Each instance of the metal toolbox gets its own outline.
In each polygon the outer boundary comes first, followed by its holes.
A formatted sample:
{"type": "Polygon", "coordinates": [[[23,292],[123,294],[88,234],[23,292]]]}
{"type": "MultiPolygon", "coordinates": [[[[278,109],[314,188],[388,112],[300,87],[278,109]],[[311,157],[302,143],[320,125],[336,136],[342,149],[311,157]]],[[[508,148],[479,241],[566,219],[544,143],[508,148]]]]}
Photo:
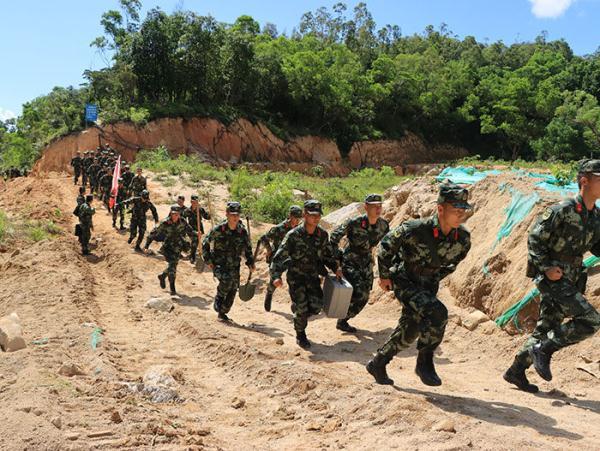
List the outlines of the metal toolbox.
{"type": "Polygon", "coordinates": [[[329,275],[325,277],[323,288],[324,297],[323,297],[324,311],[328,317],[342,319],[346,318],[350,304],[353,290],[352,285],[347,280],[343,279],[340,282],[335,275],[329,275]]]}

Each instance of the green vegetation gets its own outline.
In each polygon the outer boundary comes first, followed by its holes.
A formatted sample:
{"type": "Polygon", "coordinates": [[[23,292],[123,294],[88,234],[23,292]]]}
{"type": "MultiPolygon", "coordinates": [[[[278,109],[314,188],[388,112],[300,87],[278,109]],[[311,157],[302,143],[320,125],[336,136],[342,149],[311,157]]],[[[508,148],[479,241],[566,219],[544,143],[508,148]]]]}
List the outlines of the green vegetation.
{"type": "Polygon", "coordinates": [[[39,220],[22,222],[14,220],[8,217],[4,211],[0,210],[0,243],[13,239],[24,240],[36,242],[46,239],[52,238],[52,237],[63,233],[62,229],[52,221],[43,221],[39,220]]]}
{"type": "Polygon", "coordinates": [[[108,68],[84,71],[86,82],[80,89],[58,87],[24,105],[21,118],[0,126],[0,165],[30,166],[41,146],[59,135],[83,128],[83,107],[89,101],[99,104],[101,123],[125,120],[141,124],[158,117],[210,115],[227,123],[241,116],[266,122],[279,135],[310,133],[334,138],[344,153],[358,140],[402,137],[408,130],[424,138],[427,142],[459,145],[485,156],[514,161],[520,158],[565,161],[597,154],[600,147],[600,53],[578,57],[564,40],[548,41],[544,32],[532,42],[502,43],[481,43],[471,36],[460,39],[444,25],[437,29],[429,25],[422,33],[402,36],[399,26],[390,24],[378,29],[365,3],[360,3],[350,12],[343,3],[303,14],[295,31],[288,35],[279,33],[274,24],[260,24],[248,16],[241,16],[232,24],[221,23],[212,17],[181,10],[168,14],[156,7],[144,18],[140,17],[141,0],[120,0],[121,10],[109,10],[100,17],[104,32],[91,45],[106,57],[108,68]]]}
{"type": "MultiPolygon", "coordinates": [[[[159,174],[159,181],[171,180],[170,176],[177,176],[196,185],[203,179],[225,183],[229,186],[231,198],[241,202],[246,210],[250,212],[255,219],[277,223],[287,217],[289,205],[303,201],[294,195],[294,190],[303,191],[322,202],[326,213],[353,202],[360,201],[370,192],[382,192],[407,178],[396,175],[392,168],[384,166],[381,170],[369,168],[353,172],[347,177],[324,178],[315,175],[309,176],[294,172],[275,172],[269,171],[255,172],[243,166],[238,169],[217,169],[200,162],[196,158],[183,156],[176,158],[169,158],[167,149],[161,148],[140,152],[136,164],[159,174]]],[[[320,173],[322,169],[313,172],[320,173]]]]}

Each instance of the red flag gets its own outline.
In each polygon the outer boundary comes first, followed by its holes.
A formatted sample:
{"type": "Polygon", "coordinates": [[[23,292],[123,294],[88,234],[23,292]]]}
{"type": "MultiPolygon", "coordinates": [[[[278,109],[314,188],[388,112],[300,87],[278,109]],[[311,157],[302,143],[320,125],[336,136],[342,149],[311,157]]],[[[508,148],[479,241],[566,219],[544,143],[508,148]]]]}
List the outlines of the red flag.
{"type": "Polygon", "coordinates": [[[121,170],[121,156],[119,156],[114,169],[111,188],[111,195],[109,201],[109,208],[113,208],[115,204],[118,191],[118,180],[120,176],[121,170]]]}

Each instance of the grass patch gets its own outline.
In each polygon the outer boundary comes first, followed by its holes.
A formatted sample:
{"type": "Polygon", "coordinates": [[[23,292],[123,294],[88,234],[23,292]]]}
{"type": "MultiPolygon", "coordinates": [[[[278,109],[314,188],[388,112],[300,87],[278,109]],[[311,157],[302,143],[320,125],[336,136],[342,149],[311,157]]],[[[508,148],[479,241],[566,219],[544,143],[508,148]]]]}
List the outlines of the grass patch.
{"type": "Polygon", "coordinates": [[[54,237],[63,233],[63,229],[58,226],[54,221],[29,221],[19,222],[10,218],[4,211],[0,210],[0,243],[8,241],[10,239],[16,239],[37,242],[54,237]]]}
{"type": "Polygon", "coordinates": [[[1,243],[8,239],[14,233],[14,229],[11,222],[8,217],[4,211],[0,210],[0,243],[1,243]]]}

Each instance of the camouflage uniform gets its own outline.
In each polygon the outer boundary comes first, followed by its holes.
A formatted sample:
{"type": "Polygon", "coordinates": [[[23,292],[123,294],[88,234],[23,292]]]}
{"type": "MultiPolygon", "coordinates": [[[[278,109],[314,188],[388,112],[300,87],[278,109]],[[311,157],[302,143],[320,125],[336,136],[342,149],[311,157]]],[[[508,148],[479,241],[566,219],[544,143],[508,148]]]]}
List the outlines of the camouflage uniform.
{"type": "Polygon", "coordinates": [[[77,184],[79,178],[81,174],[82,164],[82,159],[78,153],[77,155],[72,158],[71,163],[70,163],[74,170],[74,184],[77,184]]]}
{"type": "MultiPolygon", "coordinates": [[[[539,317],[535,330],[515,358],[514,371],[528,368],[533,363],[532,352],[538,346],[548,357],[548,373],[543,372],[539,375],[551,381],[549,370],[550,355],[556,351],[584,340],[600,329],[600,315],[584,296],[587,280],[587,270],[582,264],[584,254],[589,251],[600,257],[600,209],[595,206],[591,211],[587,210],[582,197],[578,196],[547,208],[531,231],[528,240],[529,258],[527,274],[533,278],[541,294],[539,317]],[[550,281],[545,275],[546,270],[555,266],[561,267],[563,274],[562,278],[556,281],[550,281]],[[564,318],[569,318],[568,322],[563,323],[564,318]]],[[[600,172],[600,160],[591,160],[598,162],[594,172],[600,172]]]]}
{"type": "MultiPolygon", "coordinates": [[[[184,209],[182,215],[183,219],[187,221],[191,228],[191,232],[190,237],[191,241],[190,260],[193,263],[195,260],[199,243],[198,234],[198,217],[197,210],[191,207],[184,209]]],[[[204,236],[204,229],[202,219],[210,220],[210,214],[203,208],[198,205],[200,219],[199,224],[200,230],[200,234],[204,236]]],[[[193,200],[197,200],[197,198],[195,199],[192,197],[193,200]]]]}
{"type": "Polygon", "coordinates": [[[91,229],[93,228],[93,224],[92,217],[95,213],[95,209],[85,202],[76,208],[77,215],[79,219],[80,230],[79,241],[81,245],[82,249],[82,254],[85,255],[89,254],[89,243],[91,236],[91,229]]]}
{"type": "MultiPolygon", "coordinates": [[[[214,227],[204,238],[202,244],[203,257],[206,264],[213,265],[213,273],[219,282],[214,302],[214,308],[218,313],[226,315],[232,307],[240,281],[240,267],[242,254],[244,254],[247,266],[254,266],[254,260],[251,243],[246,229],[240,221],[235,230],[231,230],[226,220],[214,227]]],[[[238,203],[229,203],[227,209],[236,208],[240,211],[238,203]]]]}
{"type": "Polygon", "coordinates": [[[124,201],[122,205],[127,205],[133,203],[130,227],[130,236],[128,241],[130,244],[137,235],[136,249],[140,250],[140,245],[146,231],[146,214],[149,209],[153,215],[154,222],[158,222],[159,219],[157,211],[155,207],[149,199],[144,200],[142,197],[134,197],[124,201]]]}
{"type": "Polygon", "coordinates": [[[134,196],[140,196],[141,192],[147,188],[147,182],[145,177],[136,175],[132,177],[130,185],[127,187],[130,193],[134,196]]]}
{"type": "Polygon", "coordinates": [[[125,188],[127,193],[127,197],[131,195],[130,187],[132,179],[133,179],[134,175],[132,172],[127,169],[125,169],[121,175],[121,177],[123,180],[123,185],[125,188]]]}
{"type": "Polygon", "coordinates": [[[89,176],[89,168],[91,165],[93,161],[88,152],[85,152],[85,156],[82,160],[82,186],[85,186],[84,187],[88,184],[89,176]]]}
{"type": "MultiPolygon", "coordinates": [[[[273,227],[259,239],[259,244],[267,248],[268,254],[266,261],[269,266],[272,261],[273,257],[287,233],[293,229],[289,218],[273,227]]],[[[272,295],[276,289],[270,282],[267,287],[265,305],[266,310],[269,311],[270,309],[272,295]]],[[[289,213],[290,217],[302,218],[302,208],[295,205],[290,207],[289,213]]]]}
{"type": "Polygon", "coordinates": [[[98,178],[99,172],[101,169],[101,167],[97,161],[92,161],[92,163],[89,167],[88,169],[88,173],[90,181],[90,190],[92,193],[97,192],[98,186],[98,178]]]}
{"type": "MultiPolygon", "coordinates": [[[[176,222],[172,221],[170,217],[160,223],[155,232],[165,238],[160,250],[168,264],[166,268],[159,277],[162,285],[166,276],[169,280],[171,295],[176,293],[175,285],[177,265],[181,256],[181,252],[189,250],[189,243],[185,238],[190,232],[189,226],[184,220],[180,219],[176,222]]],[[[179,209],[173,206],[170,212],[179,212],[179,209]]]]}
{"type": "MultiPolygon", "coordinates": [[[[437,214],[425,219],[407,221],[386,235],[381,242],[378,253],[379,278],[392,280],[395,297],[403,304],[402,314],[398,324],[384,345],[379,348],[374,358],[367,367],[379,383],[390,383],[391,379],[384,372],[383,382],[378,379],[376,368],[384,367],[397,353],[411,345],[416,339],[419,352],[417,360],[417,373],[426,385],[440,385],[441,381],[435,372],[433,361],[433,353],[442,341],[448,318],[448,312],[445,306],[437,297],[440,281],[454,271],[459,263],[466,257],[471,245],[469,231],[462,226],[452,230],[446,236],[442,233],[437,214]]],[[[440,187],[439,204],[451,203],[458,208],[470,209],[467,190],[453,184],[447,184],[440,187]]]]}
{"type": "MultiPolygon", "coordinates": [[[[319,314],[323,306],[323,294],[319,275],[326,275],[326,266],[336,273],[338,266],[329,239],[328,233],[318,225],[313,234],[309,234],[304,224],[302,224],[288,232],[274,255],[270,268],[271,281],[281,279],[283,272],[288,271],[287,279],[294,317],[294,328],[299,339],[302,335],[305,339],[305,330],[310,316],[319,314]]],[[[309,208],[313,211],[321,211],[320,203],[313,200],[305,202],[305,211],[309,208]]]]}
{"type": "Polygon", "coordinates": [[[115,202],[112,213],[113,213],[113,219],[112,223],[113,227],[116,227],[116,221],[119,214],[120,224],[120,228],[123,229],[124,225],[125,214],[124,213],[125,209],[124,202],[127,198],[127,193],[124,184],[120,183],[115,200],[115,202]]]}
{"type": "Polygon", "coordinates": [[[99,182],[101,188],[102,196],[102,200],[106,208],[110,211],[109,205],[110,194],[112,185],[112,181],[113,177],[109,170],[105,170],[104,175],[101,176],[99,182]]]}
{"type": "Polygon", "coordinates": [[[346,320],[355,317],[367,304],[373,283],[373,265],[372,250],[389,231],[389,223],[385,220],[379,217],[376,223],[371,225],[366,214],[347,221],[332,232],[331,237],[332,246],[336,251],[342,237],[346,236],[348,241],[343,251],[338,253],[338,258],[342,263],[343,274],[353,287],[352,297],[346,320]]]}

